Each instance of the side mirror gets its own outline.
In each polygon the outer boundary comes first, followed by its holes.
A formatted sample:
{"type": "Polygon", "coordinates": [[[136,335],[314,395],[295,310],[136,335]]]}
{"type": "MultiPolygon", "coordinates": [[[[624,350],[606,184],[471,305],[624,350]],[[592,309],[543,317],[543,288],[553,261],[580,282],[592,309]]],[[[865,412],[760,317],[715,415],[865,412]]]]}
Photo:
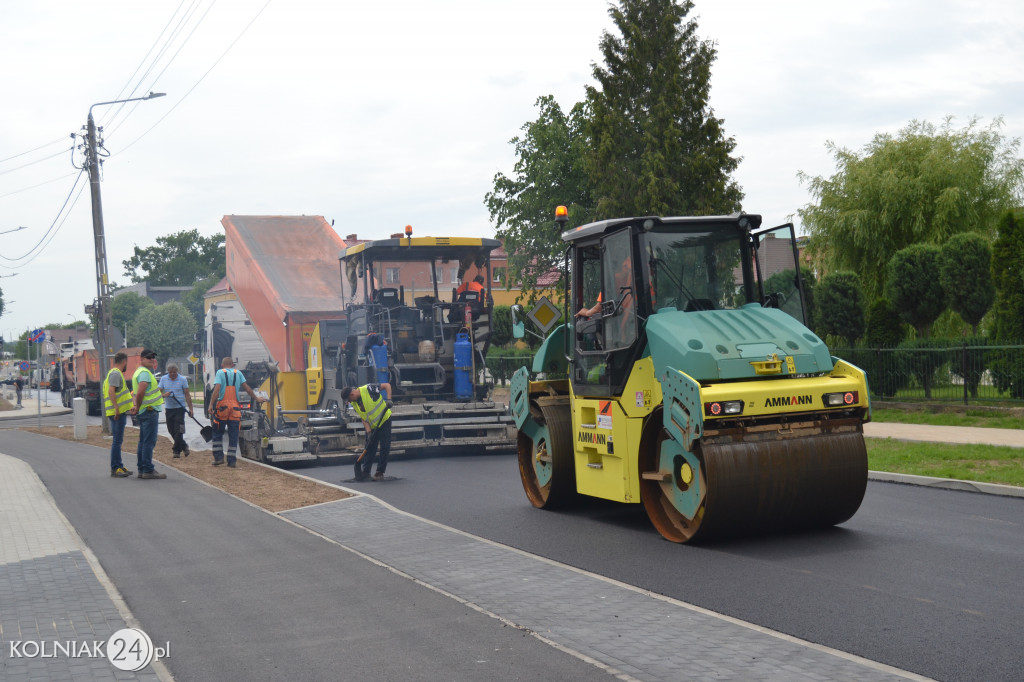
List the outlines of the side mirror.
{"type": "Polygon", "coordinates": [[[525,337],[525,323],[517,318],[523,313],[522,305],[516,304],[511,306],[512,332],[513,338],[517,339],[521,339],[525,337]]]}

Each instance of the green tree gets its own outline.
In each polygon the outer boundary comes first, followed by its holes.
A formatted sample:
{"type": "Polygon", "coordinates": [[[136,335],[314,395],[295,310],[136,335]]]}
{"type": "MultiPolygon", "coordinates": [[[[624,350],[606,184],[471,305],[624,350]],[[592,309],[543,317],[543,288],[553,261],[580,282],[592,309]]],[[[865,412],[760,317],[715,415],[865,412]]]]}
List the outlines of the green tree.
{"type": "Polygon", "coordinates": [[[906,337],[906,330],[897,310],[892,307],[887,299],[881,298],[875,300],[867,310],[866,318],[865,339],[866,345],[872,348],[895,348],[906,337]]]}
{"type": "Polygon", "coordinates": [[[509,258],[508,267],[511,272],[521,273],[522,290],[534,302],[537,278],[551,271],[560,269],[564,245],[560,237],[563,228],[554,221],[555,206],[564,205],[569,207],[570,228],[590,221],[592,210],[592,200],[583,161],[584,151],[588,145],[586,130],[587,111],[584,104],[575,104],[567,117],[552,96],[544,96],[537,99],[538,118],[522,127],[523,135],[511,139],[518,157],[512,178],[498,172],[493,179],[493,190],[485,195],[485,203],[509,258]]]}
{"type": "Polygon", "coordinates": [[[973,336],[978,336],[978,325],[994,303],[995,293],[991,271],[991,247],[987,239],[978,233],[970,232],[954,235],[942,246],[940,264],[940,282],[947,295],[950,308],[972,327],[973,336]]]}
{"type": "MultiPolygon", "coordinates": [[[[993,337],[996,344],[1021,344],[1024,340],[1024,217],[1019,212],[1007,211],[1001,218],[998,225],[998,236],[992,246],[992,276],[996,291],[993,320],[993,337]]],[[[990,366],[996,386],[1002,391],[1009,391],[1012,398],[1024,398],[1024,361],[1019,350],[1008,350],[994,351],[990,366]]]]}
{"type": "Polygon", "coordinates": [[[935,374],[938,368],[943,365],[948,356],[948,352],[945,348],[949,342],[945,341],[937,342],[931,338],[918,338],[905,340],[900,345],[901,352],[898,353],[900,366],[916,378],[923,387],[925,399],[931,399],[935,374]]]}
{"type": "Polygon", "coordinates": [[[512,329],[511,310],[510,306],[495,306],[493,310],[493,320],[491,336],[491,342],[493,346],[504,347],[512,340],[512,329]]]}
{"type": "Polygon", "coordinates": [[[851,272],[837,272],[826,275],[816,287],[815,296],[816,315],[815,326],[820,336],[832,335],[843,339],[847,347],[851,346],[863,335],[865,327],[865,309],[859,275],[851,272]]]}
{"type": "Polygon", "coordinates": [[[156,305],[152,300],[133,291],[129,291],[113,297],[110,304],[111,314],[111,325],[118,329],[124,330],[126,324],[131,326],[139,314],[145,309],[156,305]]]}
{"type": "Polygon", "coordinates": [[[148,306],[141,311],[128,329],[134,345],[140,345],[155,351],[162,366],[168,358],[185,356],[190,352],[197,326],[192,314],[178,302],[172,301],[159,306],[148,306]]]}
{"type": "Polygon", "coordinates": [[[134,256],[122,262],[126,276],[130,277],[132,284],[146,281],[155,286],[190,286],[202,279],[214,278],[219,279],[225,275],[226,264],[223,233],[203,238],[196,228],[157,238],[156,245],[145,248],[134,246],[134,256]]]}
{"type": "Polygon", "coordinates": [[[887,266],[886,296],[899,313],[900,317],[914,328],[921,339],[930,337],[933,323],[946,308],[946,293],[936,275],[939,271],[942,250],[937,246],[925,244],[915,244],[894,253],[887,266]]]}
{"type": "Polygon", "coordinates": [[[860,154],[826,142],[839,170],[832,177],[798,175],[816,200],[798,212],[810,236],[810,250],[828,270],[849,269],[863,274],[865,292],[871,300],[883,294],[888,262],[892,254],[914,243],[942,244],[955,233],[973,231],[991,237],[1000,213],[1020,204],[1024,179],[1024,160],[1017,158],[1020,139],[1006,139],[999,132],[1003,124],[1001,118],[982,128],[975,119],[962,129],[955,129],[950,118],[941,127],[915,120],[896,134],[878,133],[860,154]]]}
{"type": "Polygon", "coordinates": [[[608,9],[619,35],[605,31],[599,43],[604,65],[595,64],[592,72],[600,87],[587,86],[587,96],[592,113],[590,130],[592,145],[586,164],[597,202],[596,215],[601,218],[637,215],[699,215],[729,213],[738,210],[744,193],[731,177],[740,160],[733,156],[736,140],[725,136],[721,119],[715,118],[709,104],[711,67],[717,55],[712,42],[698,39],[696,19],[686,19],[694,6],[690,0],[622,0],[608,9]]]}
{"type": "Polygon", "coordinates": [[[216,285],[220,278],[209,278],[197,282],[190,291],[183,293],[180,297],[179,302],[186,307],[193,316],[197,324],[197,328],[202,329],[205,325],[205,305],[204,296],[209,289],[216,285]]]}
{"type": "Polygon", "coordinates": [[[0,289],[0,317],[2,317],[4,312],[5,307],[5,303],[2,289],[0,289]]]}

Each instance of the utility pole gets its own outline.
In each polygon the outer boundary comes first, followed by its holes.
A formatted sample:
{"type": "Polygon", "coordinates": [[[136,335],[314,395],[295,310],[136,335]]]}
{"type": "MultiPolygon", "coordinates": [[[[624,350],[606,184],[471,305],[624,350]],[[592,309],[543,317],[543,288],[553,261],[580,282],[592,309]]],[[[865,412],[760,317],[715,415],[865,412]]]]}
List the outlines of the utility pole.
{"type": "MultiPolygon", "coordinates": [[[[95,255],[97,279],[97,292],[96,315],[97,356],[101,378],[110,370],[108,360],[107,327],[109,323],[109,283],[100,187],[100,170],[98,156],[97,130],[92,111],[94,107],[106,105],[146,100],[162,96],[166,93],[151,92],[143,97],[97,103],[90,106],[87,121],[87,165],[89,173],[92,204],[92,217],[95,247],[95,255]]],[[[105,417],[102,421],[102,432],[107,435],[110,428],[105,417]]]]}

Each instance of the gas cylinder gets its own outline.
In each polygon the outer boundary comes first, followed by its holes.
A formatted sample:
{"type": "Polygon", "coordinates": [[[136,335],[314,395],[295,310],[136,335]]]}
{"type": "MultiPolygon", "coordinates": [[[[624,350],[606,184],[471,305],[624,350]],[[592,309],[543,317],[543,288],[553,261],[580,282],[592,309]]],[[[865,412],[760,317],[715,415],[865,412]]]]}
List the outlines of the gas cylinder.
{"type": "Polygon", "coordinates": [[[469,338],[469,334],[465,332],[459,332],[454,343],[454,391],[456,399],[468,400],[472,398],[473,390],[471,377],[472,373],[472,345],[469,338]]]}
{"type": "Polygon", "coordinates": [[[374,345],[370,347],[371,362],[376,369],[376,380],[379,384],[388,382],[388,369],[387,346],[383,345],[374,345]]]}

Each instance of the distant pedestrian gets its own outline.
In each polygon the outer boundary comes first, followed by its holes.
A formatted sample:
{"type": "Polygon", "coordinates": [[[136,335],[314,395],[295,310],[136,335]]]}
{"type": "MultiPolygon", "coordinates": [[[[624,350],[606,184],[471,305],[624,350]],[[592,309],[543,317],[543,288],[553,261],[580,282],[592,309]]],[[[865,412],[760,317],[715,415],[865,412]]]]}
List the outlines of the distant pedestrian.
{"type": "Polygon", "coordinates": [[[354,464],[356,481],[366,481],[370,479],[370,471],[379,446],[380,452],[374,480],[383,480],[387,466],[391,443],[392,431],[391,414],[389,400],[392,389],[388,383],[370,384],[359,387],[344,387],[341,393],[343,400],[349,402],[362,421],[367,435],[367,441],[363,451],[354,464]]]}
{"type": "Polygon", "coordinates": [[[24,385],[24,381],[20,374],[15,378],[15,384],[17,399],[17,405],[20,409],[22,406],[22,393],[24,385]]]}
{"type": "Polygon", "coordinates": [[[126,478],[130,476],[135,472],[126,469],[123,465],[121,450],[127,418],[132,406],[132,395],[123,372],[127,369],[127,354],[123,351],[118,351],[113,358],[114,366],[108,373],[104,380],[102,390],[104,398],[105,413],[109,421],[112,438],[110,454],[111,477],[126,478]]]}
{"type": "Polygon", "coordinates": [[[172,451],[174,458],[179,458],[183,453],[186,458],[190,455],[190,450],[183,437],[185,432],[185,414],[186,408],[189,415],[194,417],[191,395],[187,378],[178,373],[178,366],[174,363],[169,363],[166,367],[166,374],[159,379],[158,385],[165,402],[165,420],[167,429],[173,441],[172,451]]]}
{"type": "Polygon", "coordinates": [[[153,372],[157,366],[157,357],[155,351],[144,349],[140,356],[142,364],[133,375],[133,384],[134,400],[131,414],[137,414],[140,434],[137,451],[139,474],[138,479],[166,479],[166,474],[156,472],[152,460],[154,447],[156,443],[160,412],[163,408],[163,400],[153,372]]]}
{"type": "Polygon", "coordinates": [[[211,398],[212,403],[210,412],[213,429],[213,466],[224,465],[223,437],[226,429],[228,436],[227,467],[236,468],[236,457],[241,409],[238,399],[240,390],[245,390],[256,403],[266,402],[250,388],[241,372],[234,368],[234,360],[230,357],[223,357],[222,368],[217,371],[211,398]]]}

